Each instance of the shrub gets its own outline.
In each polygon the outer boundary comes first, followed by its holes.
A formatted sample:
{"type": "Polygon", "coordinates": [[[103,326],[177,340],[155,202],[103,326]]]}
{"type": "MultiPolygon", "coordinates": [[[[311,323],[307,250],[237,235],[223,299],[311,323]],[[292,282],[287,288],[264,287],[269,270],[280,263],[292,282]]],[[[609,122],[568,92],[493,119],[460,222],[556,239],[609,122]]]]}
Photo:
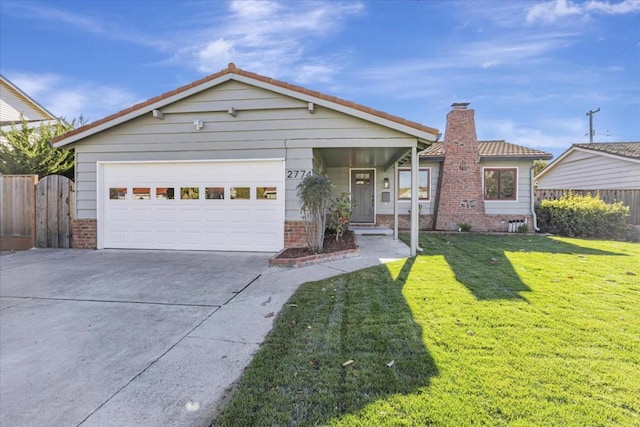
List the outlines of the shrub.
{"type": "Polygon", "coordinates": [[[626,218],[629,214],[629,207],[625,206],[620,202],[608,204],[603,201],[596,195],[579,196],[570,192],[558,200],[544,200],[536,206],[536,213],[538,217],[538,223],[541,231],[565,236],[576,237],[620,238],[624,236],[626,228],[626,218]]]}
{"type": "Polygon", "coordinates": [[[472,229],[472,225],[468,223],[464,222],[462,222],[457,224],[459,228],[459,231],[466,232],[470,232],[472,229]]]}
{"type": "Polygon", "coordinates": [[[351,219],[352,211],[355,206],[355,201],[351,199],[351,194],[347,192],[342,192],[333,202],[330,208],[331,215],[330,216],[328,229],[336,234],[336,241],[338,241],[343,234],[348,229],[351,219]]]}
{"type": "Polygon", "coordinates": [[[309,175],[300,182],[297,186],[298,191],[297,195],[301,203],[301,212],[305,229],[305,233],[308,247],[310,251],[317,253],[322,252],[326,225],[326,213],[331,200],[332,191],[334,186],[326,176],[316,175],[309,175]]]}
{"type": "Polygon", "coordinates": [[[527,224],[523,224],[519,226],[517,230],[517,233],[521,233],[524,234],[528,233],[529,229],[528,225],[527,224]]]}

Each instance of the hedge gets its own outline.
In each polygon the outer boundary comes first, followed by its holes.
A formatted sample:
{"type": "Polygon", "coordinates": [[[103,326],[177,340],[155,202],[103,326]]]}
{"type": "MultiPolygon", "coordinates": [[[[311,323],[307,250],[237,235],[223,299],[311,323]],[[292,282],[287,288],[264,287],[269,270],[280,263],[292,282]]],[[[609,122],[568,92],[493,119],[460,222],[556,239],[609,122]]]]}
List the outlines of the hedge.
{"type": "Polygon", "coordinates": [[[558,200],[544,200],[536,206],[536,213],[538,217],[538,225],[541,231],[570,237],[591,237],[617,239],[624,237],[626,229],[626,218],[629,214],[629,208],[621,202],[607,204],[598,197],[590,194],[583,196],[575,195],[571,191],[558,200]]]}

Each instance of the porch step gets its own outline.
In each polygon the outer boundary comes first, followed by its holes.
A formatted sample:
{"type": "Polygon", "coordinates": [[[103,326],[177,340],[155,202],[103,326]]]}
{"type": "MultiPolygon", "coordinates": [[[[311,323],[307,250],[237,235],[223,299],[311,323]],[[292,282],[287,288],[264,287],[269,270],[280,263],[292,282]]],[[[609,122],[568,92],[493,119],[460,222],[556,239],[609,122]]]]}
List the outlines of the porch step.
{"type": "Polygon", "coordinates": [[[353,232],[357,235],[393,235],[393,230],[388,227],[364,226],[353,226],[353,225],[349,227],[349,230],[353,232]]]}

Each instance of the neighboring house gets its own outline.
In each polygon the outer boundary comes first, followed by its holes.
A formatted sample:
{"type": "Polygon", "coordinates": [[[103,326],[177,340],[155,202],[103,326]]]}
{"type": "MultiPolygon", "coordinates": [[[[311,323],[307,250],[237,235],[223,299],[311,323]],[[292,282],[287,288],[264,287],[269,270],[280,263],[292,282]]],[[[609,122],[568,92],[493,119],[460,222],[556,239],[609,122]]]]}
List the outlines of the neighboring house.
{"type": "Polygon", "coordinates": [[[458,104],[448,117],[442,182],[437,185],[441,156],[418,158],[417,154],[438,140],[439,130],[344,100],[239,69],[230,63],[227,69],[74,130],[51,141],[55,147],[75,148],[76,164],[76,214],[73,228],[75,247],[273,251],[306,244],[296,186],[306,176],[313,173],[326,174],[336,185],[336,194],[348,190],[357,203],[352,219],[357,224],[389,225],[396,216],[411,229],[411,252],[417,249],[419,203],[428,210],[433,197],[452,206],[439,208],[438,221],[442,229],[455,230],[460,219],[473,224],[476,230],[507,230],[506,221],[532,217],[529,169],[535,159],[548,159],[551,155],[500,142],[492,160],[489,150],[480,162],[472,110],[458,104]],[[430,169],[425,190],[420,165],[430,169]],[[487,188],[487,197],[500,200],[484,203],[483,185],[487,188]],[[447,146],[465,147],[462,154],[447,146]],[[466,188],[467,181],[474,183],[473,191],[466,188]],[[438,185],[442,188],[440,197],[436,194],[438,185]],[[458,190],[448,191],[451,184],[458,190]]]}
{"type": "Polygon", "coordinates": [[[54,115],[19,88],[4,76],[0,74],[0,127],[5,131],[9,131],[14,124],[19,125],[23,117],[27,120],[30,126],[40,126],[40,124],[46,124],[53,123],[56,118],[54,115]]]}
{"type": "Polygon", "coordinates": [[[556,198],[561,196],[563,192],[571,190],[579,194],[593,193],[593,195],[600,194],[601,198],[607,202],[621,201],[631,208],[630,223],[640,224],[640,142],[619,142],[617,143],[596,143],[574,144],[538,174],[535,178],[538,198],[556,198]]]}

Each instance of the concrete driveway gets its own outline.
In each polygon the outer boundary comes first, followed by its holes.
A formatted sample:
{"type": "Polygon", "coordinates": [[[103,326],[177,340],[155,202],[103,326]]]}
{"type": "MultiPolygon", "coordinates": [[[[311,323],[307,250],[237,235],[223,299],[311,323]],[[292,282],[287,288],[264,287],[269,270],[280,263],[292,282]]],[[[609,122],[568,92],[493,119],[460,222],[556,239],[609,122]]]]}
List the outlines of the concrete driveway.
{"type": "Polygon", "coordinates": [[[247,305],[240,296],[265,271],[270,254],[157,251],[96,250],[34,250],[0,255],[0,425],[13,426],[53,425],[60,426],[105,425],[207,425],[211,420],[215,405],[227,386],[238,377],[272,325],[271,312],[277,312],[295,288],[294,283],[278,298],[271,299],[271,290],[263,289],[247,305]]]}

